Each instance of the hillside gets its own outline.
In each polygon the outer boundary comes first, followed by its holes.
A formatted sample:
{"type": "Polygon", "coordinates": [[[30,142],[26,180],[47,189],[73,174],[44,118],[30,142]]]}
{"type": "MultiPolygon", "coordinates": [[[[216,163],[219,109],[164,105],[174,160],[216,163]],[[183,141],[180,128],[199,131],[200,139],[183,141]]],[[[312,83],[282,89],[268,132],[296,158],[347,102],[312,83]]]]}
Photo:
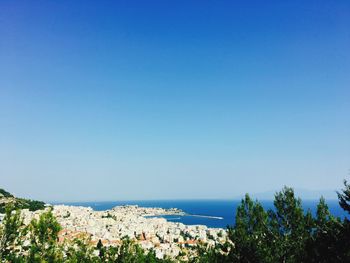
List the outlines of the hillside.
{"type": "Polygon", "coordinates": [[[0,213],[4,213],[7,205],[12,205],[14,208],[19,209],[29,209],[30,211],[34,211],[45,208],[45,203],[41,201],[31,200],[30,199],[18,198],[14,196],[10,193],[4,190],[5,189],[0,189],[0,213]]]}

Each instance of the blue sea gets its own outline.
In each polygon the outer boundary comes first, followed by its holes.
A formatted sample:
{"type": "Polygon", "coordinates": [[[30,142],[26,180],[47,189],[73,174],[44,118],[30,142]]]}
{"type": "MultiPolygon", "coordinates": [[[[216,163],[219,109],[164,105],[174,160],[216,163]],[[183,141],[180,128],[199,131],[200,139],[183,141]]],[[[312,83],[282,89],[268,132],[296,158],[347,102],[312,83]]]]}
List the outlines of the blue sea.
{"type": "MultiPolygon", "coordinates": [[[[235,213],[237,207],[240,203],[240,200],[163,200],[157,201],[151,200],[153,201],[117,201],[95,202],[56,202],[53,204],[61,204],[90,207],[97,211],[101,211],[110,209],[116,206],[125,205],[137,205],[145,207],[177,208],[178,208],[189,214],[221,217],[223,219],[207,218],[192,216],[164,216],[168,221],[179,222],[189,225],[195,225],[200,224],[215,228],[220,227],[224,228],[234,224],[235,213]]],[[[335,216],[343,218],[346,215],[340,207],[337,200],[329,200],[327,203],[331,213],[335,216]]],[[[316,208],[319,200],[308,200],[303,202],[303,207],[306,212],[309,208],[314,215],[316,212],[316,208]]],[[[273,209],[273,201],[261,201],[261,202],[265,209],[273,209]]]]}

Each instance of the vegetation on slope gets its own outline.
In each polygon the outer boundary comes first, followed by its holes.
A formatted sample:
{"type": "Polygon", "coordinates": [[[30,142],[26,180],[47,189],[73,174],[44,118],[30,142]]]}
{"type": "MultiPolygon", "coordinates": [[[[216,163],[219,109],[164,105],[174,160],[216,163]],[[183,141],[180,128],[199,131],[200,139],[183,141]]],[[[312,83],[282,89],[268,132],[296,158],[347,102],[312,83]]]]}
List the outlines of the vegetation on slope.
{"type": "Polygon", "coordinates": [[[5,197],[6,198],[13,197],[13,195],[3,189],[0,189],[0,197],[5,197]]]}
{"type": "Polygon", "coordinates": [[[5,207],[10,205],[11,206],[15,209],[29,209],[30,211],[34,211],[42,209],[45,207],[45,203],[40,201],[33,200],[21,198],[14,197],[13,195],[3,189],[0,189],[0,213],[5,213],[5,207]]]}

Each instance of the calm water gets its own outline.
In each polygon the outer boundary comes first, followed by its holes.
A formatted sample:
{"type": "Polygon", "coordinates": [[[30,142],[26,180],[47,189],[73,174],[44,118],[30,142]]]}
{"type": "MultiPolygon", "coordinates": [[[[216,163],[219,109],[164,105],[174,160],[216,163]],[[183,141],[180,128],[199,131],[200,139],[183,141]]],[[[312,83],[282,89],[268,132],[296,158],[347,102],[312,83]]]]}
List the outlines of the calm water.
{"type": "MultiPolygon", "coordinates": [[[[235,211],[240,202],[239,200],[175,200],[173,201],[167,200],[165,201],[121,201],[99,202],[74,202],[54,203],[57,204],[61,204],[82,206],[91,207],[97,211],[107,210],[120,205],[137,205],[145,207],[179,208],[189,214],[213,216],[222,217],[223,219],[204,218],[191,216],[163,216],[170,221],[179,222],[190,225],[199,224],[206,225],[209,227],[224,227],[234,224],[235,211]]],[[[334,216],[342,217],[346,216],[344,212],[339,206],[337,200],[329,200],[327,203],[331,212],[334,216]]],[[[303,207],[305,210],[310,209],[314,215],[318,201],[313,201],[309,200],[303,202],[303,207]]],[[[273,204],[272,201],[263,201],[261,202],[265,209],[273,208],[273,204]]]]}

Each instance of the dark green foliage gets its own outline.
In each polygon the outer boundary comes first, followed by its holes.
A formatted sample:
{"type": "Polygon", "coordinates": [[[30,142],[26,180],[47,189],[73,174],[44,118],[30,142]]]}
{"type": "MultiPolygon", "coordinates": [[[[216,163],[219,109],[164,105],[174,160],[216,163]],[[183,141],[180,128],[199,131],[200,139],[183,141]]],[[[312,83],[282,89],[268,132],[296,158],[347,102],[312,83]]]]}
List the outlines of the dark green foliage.
{"type": "Polygon", "coordinates": [[[227,250],[227,247],[231,245],[227,244],[223,244],[225,245],[219,245],[213,248],[205,246],[201,246],[201,245],[197,246],[195,256],[191,257],[189,261],[191,263],[221,263],[228,262],[229,259],[226,254],[227,250]]]}
{"type": "Polygon", "coordinates": [[[107,215],[102,215],[102,218],[111,218],[115,220],[116,220],[116,217],[115,216],[110,214],[109,212],[107,215]]]}
{"type": "Polygon", "coordinates": [[[13,210],[13,207],[8,206],[6,209],[6,214],[4,219],[2,223],[2,226],[0,230],[0,259],[8,259],[15,260],[16,256],[15,255],[16,247],[21,245],[19,238],[23,235],[25,235],[25,231],[21,232],[21,228],[23,227],[23,222],[20,216],[20,210],[13,210]]]}
{"type": "Polygon", "coordinates": [[[21,209],[29,209],[30,211],[34,211],[44,209],[45,207],[45,203],[41,201],[32,200],[26,199],[20,199],[21,201],[18,208],[21,209]]]}
{"type": "Polygon", "coordinates": [[[160,259],[156,258],[155,253],[152,251],[145,252],[141,247],[129,239],[125,238],[120,246],[116,247],[104,247],[101,241],[98,242],[96,248],[98,252],[98,256],[94,256],[91,249],[83,243],[78,244],[79,249],[73,251],[67,260],[70,262],[104,262],[127,263],[132,263],[136,262],[145,263],[169,263],[174,262],[168,259],[160,259]],[[78,259],[78,261],[71,261],[72,257],[78,259]]]}
{"type": "Polygon", "coordinates": [[[233,262],[259,262],[263,261],[265,257],[268,257],[269,252],[265,249],[269,238],[267,227],[268,217],[260,203],[252,201],[248,194],[247,194],[241,204],[237,209],[236,216],[236,223],[234,228],[229,228],[229,238],[233,243],[233,247],[229,256],[230,260],[233,262]]]}
{"type": "Polygon", "coordinates": [[[31,262],[41,262],[42,257],[46,259],[50,262],[57,262],[62,256],[57,245],[58,237],[58,233],[61,229],[61,227],[54,216],[53,216],[51,210],[42,214],[41,213],[39,220],[33,219],[30,225],[29,225],[31,244],[29,256],[31,262]]]}
{"type": "Polygon", "coordinates": [[[122,246],[118,247],[117,256],[113,262],[120,263],[131,263],[135,262],[150,263],[171,262],[166,259],[162,260],[156,258],[155,253],[152,251],[147,252],[149,253],[145,253],[141,247],[133,243],[130,239],[126,238],[123,241],[122,246]]]}
{"type": "MultiPolygon", "coordinates": [[[[322,197],[317,207],[317,213],[315,219],[312,215],[310,211],[303,211],[301,200],[295,197],[293,189],[286,187],[275,195],[274,208],[266,213],[258,202],[253,202],[247,195],[237,209],[236,222],[235,226],[229,230],[229,237],[233,244],[229,256],[229,262],[286,262],[295,263],[303,262],[307,263],[312,262],[350,262],[350,221],[347,219],[341,220],[331,215],[324,199],[322,197]]],[[[346,211],[350,212],[350,188],[345,181],[345,188],[340,195],[338,192],[340,206],[346,211]]]]}
{"type": "Polygon", "coordinates": [[[345,179],[344,182],[344,186],[345,188],[341,191],[343,192],[337,192],[340,206],[346,211],[350,214],[350,185],[346,183],[348,182],[345,179]]]}
{"type": "Polygon", "coordinates": [[[325,262],[340,262],[344,259],[344,255],[341,255],[340,251],[344,249],[340,248],[343,246],[339,238],[343,229],[343,225],[340,219],[333,217],[330,213],[327,205],[325,202],[324,198],[321,198],[319,203],[317,207],[317,214],[316,214],[314,231],[308,241],[306,251],[308,251],[306,261],[311,262],[325,262]]]}
{"type": "Polygon", "coordinates": [[[5,198],[13,197],[13,195],[3,189],[0,189],[0,196],[7,197],[5,198]]]}
{"type": "Polygon", "coordinates": [[[94,248],[88,245],[86,241],[86,240],[79,239],[75,239],[73,243],[74,244],[69,245],[66,253],[66,257],[64,262],[75,263],[81,263],[79,262],[90,263],[101,262],[100,258],[94,255],[94,248]]]}
{"type": "Polygon", "coordinates": [[[274,255],[274,259],[280,262],[302,262],[304,257],[306,243],[312,230],[313,224],[312,216],[308,212],[305,216],[301,203],[301,200],[295,197],[293,189],[285,187],[282,191],[276,194],[274,203],[275,211],[269,211],[270,219],[270,229],[273,234],[273,242],[271,243],[272,253],[274,255]]]}
{"type": "Polygon", "coordinates": [[[40,201],[33,200],[21,198],[17,198],[8,192],[2,189],[0,189],[0,198],[3,199],[0,203],[0,213],[5,213],[5,209],[6,205],[10,205],[14,207],[14,209],[29,209],[30,211],[34,211],[42,209],[46,208],[45,207],[45,203],[40,201]]]}

